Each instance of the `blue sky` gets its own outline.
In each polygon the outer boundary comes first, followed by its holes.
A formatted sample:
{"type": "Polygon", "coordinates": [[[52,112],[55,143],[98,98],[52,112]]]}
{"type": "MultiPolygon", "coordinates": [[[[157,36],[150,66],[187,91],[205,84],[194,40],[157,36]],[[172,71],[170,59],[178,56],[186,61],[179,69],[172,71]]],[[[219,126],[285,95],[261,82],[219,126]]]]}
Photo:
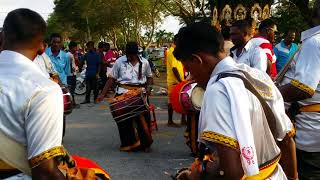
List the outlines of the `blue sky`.
{"type": "MultiPolygon", "coordinates": [[[[49,14],[53,12],[54,4],[53,5],[53,0],[0,0],[0,27],[2,27],[4,19],[9,11],[19,8],[28,8],[33,10],[39,13],[45,20],[47,19],[49,14]]],[[[164,21],[160,26],[159,29],[165,29],[165,30],[170,32],[177,33],[180,27],[179,22],[175,17],[169,16],[164,21]]]]}

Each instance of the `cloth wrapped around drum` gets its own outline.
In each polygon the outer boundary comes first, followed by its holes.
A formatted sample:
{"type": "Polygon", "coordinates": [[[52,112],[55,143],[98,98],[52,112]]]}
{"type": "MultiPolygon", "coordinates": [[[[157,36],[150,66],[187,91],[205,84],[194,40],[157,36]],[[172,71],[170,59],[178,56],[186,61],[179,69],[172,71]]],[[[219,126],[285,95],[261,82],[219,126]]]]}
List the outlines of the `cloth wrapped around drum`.
{"type": "Polygon", "coordinates": [[[114,98],[109,100],[111,113],[118,127],[121,143],[120,151],[128,151],[145,150],[150,147],[153,142],[150,130],[150,117],[148,101],[147,96],[143,88],[135,88],[128,90],[125,94],[118,95],[114,98]]]}
{"type": "Polygon", "coordinates": [[[147,102],[147,98],[142,88],[136,88],[138,89],[129,90],[125,93],[107,101],[110,103],[110,110],[113,117],[116,122],[117,123],[121,123],[121,122],[145,112],[149,111],[149,106],[147,102]]]}
{"type": "Polygon", "coordinates": [[[66,155],[67,159],[64,159],[64,163],[61,163],[59,166],[60,171],[63,172],[68,180],[110,180],[110,175],[102,168],[93,161],[89,159],[79,156],[70,156],[66,155]]]}

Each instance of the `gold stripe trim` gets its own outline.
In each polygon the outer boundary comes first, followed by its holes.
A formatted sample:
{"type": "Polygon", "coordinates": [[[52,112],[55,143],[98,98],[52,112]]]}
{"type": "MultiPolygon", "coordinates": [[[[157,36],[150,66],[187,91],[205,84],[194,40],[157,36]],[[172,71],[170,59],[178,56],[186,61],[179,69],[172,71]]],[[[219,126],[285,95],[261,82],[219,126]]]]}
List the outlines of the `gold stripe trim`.
{"type": "Polygon", "coordinates": [[[59,146],[50,149],[34,157],[29,160],[29,165],[30,163],[31,168],[33,168],[37,166],[45,161],[46,161],[58,156],[62,156],[66,155],[66,153],[63,147],[64,146],[59,146]]]}
{"type": "Polygon", "coordinates": [[[295,136],[296,132],[296,129],[294,127],[287,133],[290,138],[291,136],[291,138],[295,136]]]}
{"type": "Polygon", "coordinates": [[[218,133],[210,131],[205,131],[201,133],[201,139],[204,140],[212,142],[221,144],[234,149],[239,151],[240,149],[238,141],[234,139],[218,133]]]}
{"type": "Polygon", "coordinates": [[[17,169],[11,166],[2,160],[0,158],[0,172],[3,171],[13,170],[17,170],[17,169]]]}
{"type": "Polygon", "coordinates": [[[320,104],[314,104],[310,105],[304,106],[299,109],[300,112],[320,112],[320,104]]]}
{"type": "Polygon", "coordinates": [[[312,96],[314,95],[315,91],[315,90],[308,86],[304,84],[297,80],[293,80],[291,81],[291,85],[292,85],[297,88],[307,93],[312,96]]]}
{"type": "Polygon", "coordinates": [[[244,175],[242,178],[242,180],[261,180],[269,178],[273,173],[277,167],[278,164],[280,159],[281,155],[279,155],[276,157],[277,158],[273,160],[269,163],[261,168],[259,168],[259,174],[252,176],[248,176],[244,175]]]}

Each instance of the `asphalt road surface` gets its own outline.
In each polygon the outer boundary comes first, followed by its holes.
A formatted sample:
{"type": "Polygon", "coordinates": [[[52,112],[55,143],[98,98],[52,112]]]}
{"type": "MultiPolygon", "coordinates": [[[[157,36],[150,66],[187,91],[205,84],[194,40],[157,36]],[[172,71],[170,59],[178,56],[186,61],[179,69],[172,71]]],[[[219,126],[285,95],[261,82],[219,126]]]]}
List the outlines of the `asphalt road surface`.
{"type": "MultiPolygon", "coordinates": [[[[91,104],[81,105],[80,109],[75,109],[71,115],[67,116],[67,123],[66,134],[64,140],[64,145],[72,155],[78,155],[92,159],[107,170],[113,180],[160,180],[171,179],[165,172],[173,174],[180,168],[189,166],[193,160],[190,154],[189,148],[185,145],[183,135],[185,127],[175,128],[166,126],[167,120],[167,113],[166,106],[167,100],[165,96],[156,96],[151,98],[151,103],[157,107],[156,114],[159,131],[153,131],[153,138],[154,142],[150,153],[138,152],[132,152],[128,153],[119,151],[120,141],[116,124],[113,119],[109,110],[109,106],[107,102],[103,102],[99,104],[91,104]]],[[[180,116],[175,113],[174,118],[175,122],[179,123],[180,116]]],[[[84,96],[79,96],[75,99],[79,102],[84,101],[84,96]]]]}

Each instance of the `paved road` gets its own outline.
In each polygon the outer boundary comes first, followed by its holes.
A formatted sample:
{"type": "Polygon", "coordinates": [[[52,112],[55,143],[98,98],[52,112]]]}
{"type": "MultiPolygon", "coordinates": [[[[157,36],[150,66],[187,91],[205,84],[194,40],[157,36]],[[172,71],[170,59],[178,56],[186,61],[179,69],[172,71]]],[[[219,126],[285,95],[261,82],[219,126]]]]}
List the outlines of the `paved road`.
{"type": "MultiPolygon", "coordinates": [[[[120,145],[119,137],[117,128],[109,111],[108,104],[105,102],[96,105],[92,104],[86,105],[82,105],[80,109],[75,109],[72,114],[67,117],[67,127],[64,142],[65,147],[69,150],[71,154],[87,157],[95,161],[109,172],[113,180],[155,180],[170,179],[164,172],[174,173],[182,167],[189,166],[193,159],[188,148],[184,143],[183,134],[185,127],[178,128],[166,127],[167,115],[166,106],[167,98],[158,96],[151,98],[151,102],[157,106],[156,114],[158,121],[159,130],[153,133],[154,142],[152,146],[152,152],[148,153],[137,152],[133,153],[120,152],[118,149],[120,145]]],[[[81,102],[85,97],[77,97],[78,102],[81,102]]],[[[179,119],[179,115],[174,115],[175,119],[179,119]]]]}

